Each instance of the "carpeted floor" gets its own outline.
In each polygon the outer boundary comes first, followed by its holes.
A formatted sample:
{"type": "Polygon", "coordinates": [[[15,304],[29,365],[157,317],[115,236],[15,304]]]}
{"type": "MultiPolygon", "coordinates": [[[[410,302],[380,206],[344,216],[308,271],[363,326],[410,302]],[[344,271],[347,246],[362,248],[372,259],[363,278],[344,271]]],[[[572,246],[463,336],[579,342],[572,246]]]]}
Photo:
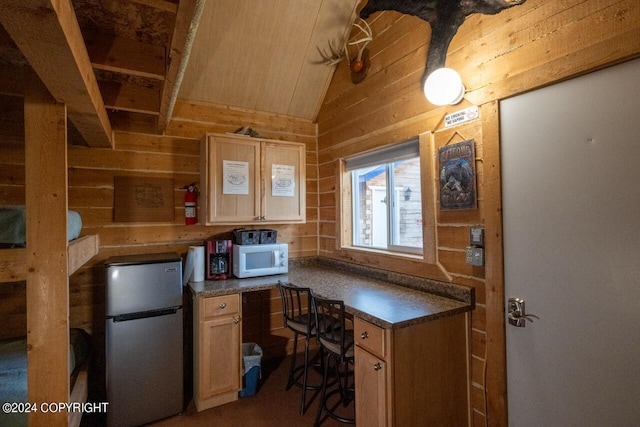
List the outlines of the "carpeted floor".
{"type": "MultiPolygon", "coordinates": [[[[293,427],[313,426],[317,412],[320,397],[318,392],[311,390],[307,392],[308,408],[304,416],[300,416],[299,411],[301,395],[301,388],[294,386],[288,391],[285,390],[290,361],[289,357],[283,359],[262,360],[262,377],[256,394],[225,405],[197,413],[192,401],[186,411],[179,415],[151,424],[155,427],[172,427],[176,426],[203,427],[293,427]]],[[[308,380],[310,384],[320,384],[321,374],[312,369],[308,380]]],[[[342,426],[346,425],[324,416],[321,426],[342,426]]],[[[339,408],[346,415],[353,416],[353,402],[346,408],[339,408]]],[[[302,355],[298,355],[299,361],[302,355]]]]}

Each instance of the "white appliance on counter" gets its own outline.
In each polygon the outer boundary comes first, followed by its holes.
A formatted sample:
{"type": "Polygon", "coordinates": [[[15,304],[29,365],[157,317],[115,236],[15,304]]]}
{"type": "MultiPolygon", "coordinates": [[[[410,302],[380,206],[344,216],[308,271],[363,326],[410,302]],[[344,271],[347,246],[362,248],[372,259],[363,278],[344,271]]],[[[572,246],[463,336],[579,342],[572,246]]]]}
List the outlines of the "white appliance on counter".
{"type": "Polygon", "coordinates": [[[284,243],[275,243],[273,244],[239,245],[233,245],[233,275],[238,278],[244,278],[288,273],[288,244],[284,243]]]}

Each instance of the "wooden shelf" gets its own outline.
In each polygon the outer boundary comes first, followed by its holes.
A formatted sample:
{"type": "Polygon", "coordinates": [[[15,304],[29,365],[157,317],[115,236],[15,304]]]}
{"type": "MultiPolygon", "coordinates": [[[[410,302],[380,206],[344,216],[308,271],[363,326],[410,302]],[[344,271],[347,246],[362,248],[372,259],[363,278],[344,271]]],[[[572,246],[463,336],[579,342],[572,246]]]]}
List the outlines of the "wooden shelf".
{"type": "MultiPolygon", "coordinates": [[[[0,283],[7,282],[14,282],[26,280],[26,266],[25,262],[26,256],[26,249],[20,248],[18,249],[8,249],[0,250],[0,283]]],[[[68,249],[68,274],[71,275],[90,259],[98,253],[99,247],[99,237],[96,235],[87,235],[69,242],[68,249]]]]}
{"type": "Polygon", "coordinates": [[[70,276],[89,260],[99,252],[99,239],[98,235],[87,235],[69,242],[68,253],[68,274],[70,276]]]}

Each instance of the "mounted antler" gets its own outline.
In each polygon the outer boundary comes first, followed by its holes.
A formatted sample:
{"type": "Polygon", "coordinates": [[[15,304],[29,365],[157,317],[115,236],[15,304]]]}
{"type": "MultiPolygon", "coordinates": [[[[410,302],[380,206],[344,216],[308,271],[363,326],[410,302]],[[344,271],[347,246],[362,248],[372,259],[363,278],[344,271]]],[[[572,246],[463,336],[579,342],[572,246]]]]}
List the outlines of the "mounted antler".
{"type": "Polygon", "coordinates": [[[332,43],[328,42],[329,46],[330,55],[323,49],[317,48],[323,60],[322,63],[326,65],[333,65],[338,64],[341,60],[348,57],[347,47],[345,43],[343,47],[344,52],[339,48],[334,47],[332,43]]]}
{"type": "Polygon", "coordinates": [[[358,24],[359,23],[354,23],[353,26],[358,28],[361,32],[365,34],[364,38],[354,40],[354,41],[348,43],[349,46],[355,46],[360,45],[358,48],[358,52],[357,56],[353,59],[349,59],[350,68],[352,72],[362,72],[364,65],[363,58],[363,54],[367,45],[373,38],[373,34],[371,29],[369,25],[366,21],[361,18],[359,18],[364,25],[364,27],[358,24]]]}
{"type": "Polygon", "coordinates": [[[330,55],[325,50],[318,48],[319,53],[323,59],[322,63],[328,65],[335,65],[342,61],[342,59],[347,59],[350,67],[352,80],[354,84],[360,83],[365,78],[369,68],[369,64],[368,51],[366,47],[373,38],[373,33],[368,23],[364,20],[360,18],[360,23],[353,23],[352,25],[361,31],[356,35],[363,33],[364,37],[350,41],[345,42],[341,50],[329,42],[329,47],[330,55]],[[352,59],[349,54],[348,46],[357,46],[357,55],[352,59]]]}

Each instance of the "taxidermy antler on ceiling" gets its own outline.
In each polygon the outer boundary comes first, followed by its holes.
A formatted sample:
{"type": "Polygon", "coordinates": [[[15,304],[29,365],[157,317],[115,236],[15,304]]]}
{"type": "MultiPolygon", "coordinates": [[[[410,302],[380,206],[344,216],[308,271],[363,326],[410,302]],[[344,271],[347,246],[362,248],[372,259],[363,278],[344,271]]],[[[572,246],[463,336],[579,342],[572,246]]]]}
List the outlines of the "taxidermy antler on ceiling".
{"type": "Polygon", "coordinates": [[[428,51],[426,69],[423,76],[423,80],[436,69],[444,67],[449,44],[467,16],[474,13],[489,14],[496,14],[504,9],[523,4],[526,0],[369,0],[365,7],[360,11],[360,18],[366,19],[375,12],[385,10],[394,10],[404,14],[414,15],[428,22],[431,27],[431,39],[428,51]]]}

